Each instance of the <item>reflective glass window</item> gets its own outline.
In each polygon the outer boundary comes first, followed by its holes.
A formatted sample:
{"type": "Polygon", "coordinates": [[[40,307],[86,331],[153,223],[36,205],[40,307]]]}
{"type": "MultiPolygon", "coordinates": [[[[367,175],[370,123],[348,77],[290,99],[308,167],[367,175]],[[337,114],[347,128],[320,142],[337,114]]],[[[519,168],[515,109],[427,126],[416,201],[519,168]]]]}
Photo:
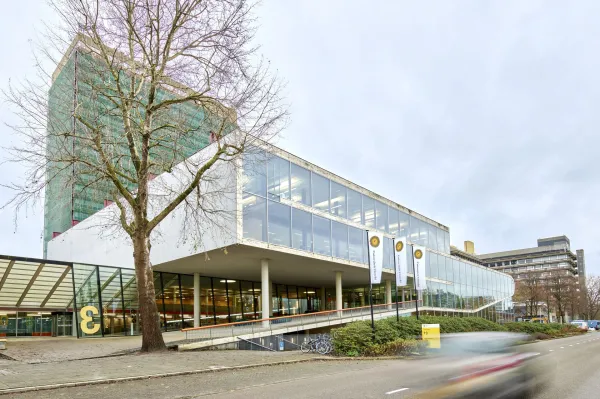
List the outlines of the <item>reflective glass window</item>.
{"type": "Polygon", "coordinates": [[[291,180],[290,184],[291,190],[291,200],[297,202],[307,205],[311,206],[311,186],[310,171],[297,165],[292,163],[291,166],[291,180]]]}
{"type": "Polygon", "coordinates": [[[332,221],[332,234],[333,252],[333,256],[338,258],[349,259],[348,248],[348,226],[344,224],[332,221]]]}
{"type": "Polygon", "coordinates": [[[429,246],[431,249],[438,250],[437,243],[437,228],[431,224],[427,224],[428,232],[428,240],[429,246]]]}
{"type": "Polygon", "coordinates": [[[351,189],[347,189],[347,199],[348,219],[356,223],[362,224],[362,195],[359,193],[351,189]]]}
{"type": "Polygon", "coordinates": [[[243,159],[243,191],[244,191],[262,196],[266,196],[267,179],[266,170],[266,154],[260,150],[253,148],[244,154],[243,159]]]}
{"type": "Polygon", "coordinates": [[[312,236],[312,215],[309,213],[292,207],[292,247],[298,249],[309,251],[312,251],[312,245],[313,241],[312,236]]]}
{"type": "Polygon", "coordinates": [[[394,269],[393,256],[393,250],[392,239],[387,237],[383,237],[383,267],[385,268],[394,269]]]}
{"type": "Polygon", "coordinates": [[[388,217],[389,233],[396,236],[397,237],[399,236],[398,211],[397,209],[390,207],[389,206],[388,213],[388,217]]]}
{"type": "Polygon", "coordinates": [[[346,187],[338,183],[331,181],[331,213],[337,216],[341,217],[346,218],[346,191],[347,191],[346,187]]]}
{"type": "Polygon", "coordinates": [[[436,227],[437,241],[437,250],[441,252],[445,252],[444,241],[444,231],[441,229],[436,227]]]}
{"type": "Polygon", "coordinates": [[[182,329],[182,308],[180,290],[179,274],[162,273],[162,277],[164,297],[164,301],[165,317],[168,330],[182,329]]]}
{"type": "Polygon", "coordinates": [[[243,234],[244,238],[249,238],[261,241],[267,241],[267,234],[266,201],[264,198],[251,195],[244,194],[243,203],[243,234]]]}
{"type": "Polygon", "coordinates": [[[200,321],[201,326],[210,325],[215,325],[214,312],[213,300],[212,287],[212,282],[210,277],[200,277],[200,321]]]}
{"type": "Polygon", "coordinates": [[[329,204],[330,194],[330,180],[326,178],[315,173],[312,173],[312,199],[313,197],[312,206],[315,208],[323,211],[328,212],[330,208],[329,204]]]}
{"type": "Polygon", "coordinates": [[[377,229],[387,232],[389,232],[388,217],[388,206],[378,201],[375,201],[376,223],[377,229]]]}
{"type": "Polygon", "coordinates": [[[240,288],[239,281],[233,280],[226,280],[227,282],[228,305],[230,314],[230,322],[236,322],[243,321],[244,317],[242,307],[242,298],[240,288]]]}
{"type": "Polygon", "coordinates": [[[349,260],[357,262],[363,262],[363,256],[362,251],[365,244],[363,240],[363,230],[358,229],[353,227],[349,227],[349,260]]]}
{"type": "Polygon", "coordinates": [[[298,296],[297,287],[295,286],[287,286],[288,299],[289,305],[290,314],[293,315],[299,314],[300,310],[300,305],[298,296]]]}
{"type": "Polygon", "coordinates": [[[319,254],[331,256],[331,233],[330,220],[314,215],[313,216],[313,223],[314,245],[314,252],[319,254]]]}
{"type": "Polygon", "coordinates": [[[453,271],[452,260],[451,258],[445,257],[445,261],[446,279],[448,281],[454,281],[453,271]]]}
{"type": "Polygon", "coordinates": [[[368,227],[375,227],[375,201],[367,196],[363,195],[363,217],[364,225],[368,227]]]}
{"type": "Polygon", "coordinates": [[[290,247],[290,229],[291,225],[290,216],[290,207],[274,201],[270,201],[268,205],[268,221],[269,243],[290,247]]]}
{"type": "Polygon", "coordinates": [[[194,314],[193,310],[194,302],[194,276],[181,274],[180,277],[181,284],[181,288],[183,311],[184,328],[194,327],[194,314]]]}
{"type": "Polygon", "coordinates": [[[254,293],[253,282],[245,281],[241,281],[241,296],[242,306],[243,318],[247,320],[258,319],[258,314],[255,310],[254,306],[255,302],[255,297],[254,293]]]}
{"type": "Polygon", "coordinates": [[[398,221],[398,237],[404,237],[409,238],[410,230],[410,219],[409,215],[401,211],[399,211],[398,216],[399,216],[398,221]]]}
{"type": "Polygon", "coordinates": [[[417,219],[412,216],[410,216],[410,241],[418,245],[422,245],[420,238],[420,234],[419,230],[421,225],[421,220],[417,219]]]}
{"type": "Polygon", "coordinates": [[[460,271],[460,263],[458,260],[454,259],[452,260],[453,268],[453,281],[456,283],[458,283],[462,281],[460,271]]]}
{"type": "Polygon", "coordinates": [[[216,278],[212,279],[213,286],[215,315],[217,324],[223,324],[229,322],[229,313],[227,295],[227,280],[216,278]]]}
{"type": "Polygon", "coordinates": [[[268,190],[268,195],[269,199],[278,201],[282,198],[289,198],[289,178],[290,168],[289,161],[283,159],[273,155],[270,155],[267,166],[268,190]]]}
{"type": "Polygon", "coordinates": [[[444,252],[449,254],[450,252],[450,237],[449,232],[444,232],[444,252]]]}
{"type": "Polygon", "coordinates": [[[429,234],[428,231],[428,223],[424,222],[425,221],[420,221],[419,235],[420,239],[419,240],[421,244],[421,245],[426,246],[429,244],[428,239],[429,234]]]}

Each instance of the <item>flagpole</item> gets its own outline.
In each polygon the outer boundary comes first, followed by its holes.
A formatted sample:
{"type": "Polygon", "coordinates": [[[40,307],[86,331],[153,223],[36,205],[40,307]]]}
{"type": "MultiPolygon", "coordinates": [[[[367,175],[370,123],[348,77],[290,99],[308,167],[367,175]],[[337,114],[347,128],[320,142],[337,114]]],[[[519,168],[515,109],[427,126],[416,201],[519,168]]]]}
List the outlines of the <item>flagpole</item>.
{"type": "Polygon", "coordinates": [[[419,291],[417,290],[416,279],[416,275],[414,257],[414,245],[411,245],[411,261],[413,268],[413,284],[417,296],[416,301],[416,317],[418,321],[419,319],[419,309],[418,305],[419,299],[419,291]]]}
{"type": "Polygon", "coordinates": [[[398,295],[398,267],[397,263],[396,246],[396,242],[394,237],[393,242],[393,248],[392,248],[394,255],[395,279],[396,278],[395,284],[396,304],[396,308],[397,322],[399,322],[398,295]]]}
{"type": "Polygon", "coordinates": [[[370,256],[370,249],[368,229],[367,231],[367,242],[369,273],[369,299],[371,318],[371,324],[373,336],[373,341],[375,338],[375,334],[374,313],[373,307],[372,292],[372,282],[370,256]]]}

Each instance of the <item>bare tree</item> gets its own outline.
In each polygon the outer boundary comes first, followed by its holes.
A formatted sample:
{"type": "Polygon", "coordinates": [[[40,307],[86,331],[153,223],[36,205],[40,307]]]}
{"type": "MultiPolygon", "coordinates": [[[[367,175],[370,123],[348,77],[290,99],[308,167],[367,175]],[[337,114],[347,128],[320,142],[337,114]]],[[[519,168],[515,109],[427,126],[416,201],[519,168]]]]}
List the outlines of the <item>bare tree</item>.
{"type": "Polygon", "coordinates": [[[585,306],[587,318],[593,320],[597,318],[600,311],[600,276],[587,276],[586,280],[585,299],[585,306]]]}
{"type": "Polygon", "coordinates": [[[185,207],[187,216],[195,220],[190,225],[202,225],[219,211],[217,182],[222,177],[211,171],[219,164],[239,165],[238,158],[249,149],[254,140],[268,141],[278,134],[287,121],[287,108],[282,99],[280,81],[257,54],[253,41],[254,29],[253,2],[245,0],[51,0],[52,5],[61,18],[59,26],[50,27],[36,53],[41,58],[48,57],[58,68],[53,75],[40,67],[41,84],[32,79],[11,87],[4,93],[22,121],[14,129],[21,137],[21,143],[11,149],[12,161],[24,163],[30,170],[24,180],[12,184],[15,195],[10,204],[19,210],[42,198],[45,189],[74,184],[82,191],[109,193],[115,209],[119,228],[132,240],[143,338],[142,351],[163,350],[165,346],[156,318],[157,310],[150,258],[152,232],[176,209],[185,207]],[[177,184],[149,183],[157,174],[173,171],[177,184]],[[211,145],[203,156],[189,157],[199,148],[198,137],[210,137],[211,145]],[[63,80],[62,74],[68,70],[76,76],[75,82],[63,80]]]}
{"type": "Polygon", "coordinates": [[[578,294],[577,289],[576,278],[568,274],[564,274],[559,271],[553,271],[549,277],[545,280],[550,297],[557,314],[558,319],[561,323],[565,323],[565,317],[567,310],[571,310],[571,317],[574,316],[573,312],[577,312],[578,308],[577,309],[576,299],[578,294]]]}
{"type": "Polygon", "coordinates": [[[525,316],[534,316],[540,314],[540,305],[543,300],[544,286],[543,282],[540,278],[538,273],[528,273],[524,278],[517,281],[515,291],[515,301],[525,303],[525,316]]]}

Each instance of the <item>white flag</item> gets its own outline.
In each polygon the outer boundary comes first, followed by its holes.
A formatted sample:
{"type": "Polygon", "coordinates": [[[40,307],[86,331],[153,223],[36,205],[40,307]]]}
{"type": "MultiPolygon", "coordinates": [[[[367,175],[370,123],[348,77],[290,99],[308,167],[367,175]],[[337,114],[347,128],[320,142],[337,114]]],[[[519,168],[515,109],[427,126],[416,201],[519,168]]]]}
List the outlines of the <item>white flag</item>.
{"type": "Polygon", "coordinates": [[[371,284],[379,284],[381,283],[383,260],[383,236],[375,232],[369,231],[367,236],[368,238],[369,260],[369,265],[371,276],[371,284]]]}
{"type": "Polygon", "coordinates": [[[413,245],[413,258],[414,270],[415,288],[418,290],[423,290],[427,289],[425,272],[426,266],[426,252],[425,247],[421,246],[413,245]]]}
{"type": "Polygon", "coordinates": [[[403,286],[407,285],[408,261],[408,253],[406,243],[406,238],[400,238],[394,240],[394,252],[395,256],[394,258],[395,262],[396,282],[396,286],[403,286]]]}

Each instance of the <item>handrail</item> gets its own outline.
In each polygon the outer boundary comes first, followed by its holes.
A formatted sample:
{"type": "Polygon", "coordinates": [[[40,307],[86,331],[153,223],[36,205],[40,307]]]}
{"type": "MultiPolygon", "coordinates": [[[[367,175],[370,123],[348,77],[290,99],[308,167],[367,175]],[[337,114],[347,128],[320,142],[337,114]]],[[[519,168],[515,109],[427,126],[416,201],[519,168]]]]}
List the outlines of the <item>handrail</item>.
{"type": "Polygon", "coordinates": [[[252,345],[256,345],[256,346],[260,347],[269,351],[275,352],[276,351],[272,349],[254,342],[250,340],[239,337],[235,337],[239,340],[243,341],[252,345]]]}
{"type": "MultiPolygon", "coordinates": [[[[337,310],[332,310],[308,313],[304,314],[280,316],[276,317],[261,319],[256,319],[238,322],[218,324],[214,325],[186,328],[180,330],[184,332],[202,330],[226,327],[231,326],[262,322],[285,319],[305,317],[309,317],[317,315],[332,314],[342,312],[359,310],[360,309],[369,309],[371,305],[358,307],[348,308],[337,310]]],[[[412,301],[396,302],[374,305],[374,308],[394,306],[396,304],[406,304],[416,302],[415,300],[410,300],[412,301]]]]}

